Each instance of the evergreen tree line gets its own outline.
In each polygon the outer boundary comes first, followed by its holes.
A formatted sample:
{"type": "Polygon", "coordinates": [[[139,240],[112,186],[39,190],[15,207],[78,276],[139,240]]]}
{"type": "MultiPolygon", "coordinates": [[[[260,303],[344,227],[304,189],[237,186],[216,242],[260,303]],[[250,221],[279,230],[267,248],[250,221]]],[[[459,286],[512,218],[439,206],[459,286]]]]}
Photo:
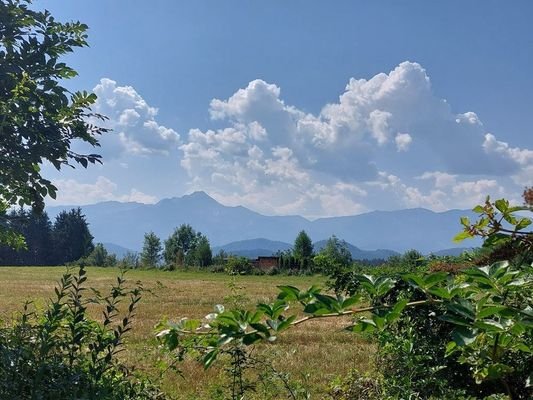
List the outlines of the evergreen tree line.
{"type": "Polygon", "coordinates": [[[24,236],[26,244],[24,249],[16,250],[8,246],[0,246],[0,265],[12,265],[16,266],[27,265],[62,265],[87,256],[94,250],[93,237],[90,232],[87,221],[80,208],[63,211],[51,222],[46,212],[40,214],[24,209],[14,210],[9,214],[10,228],[24,236]]]}

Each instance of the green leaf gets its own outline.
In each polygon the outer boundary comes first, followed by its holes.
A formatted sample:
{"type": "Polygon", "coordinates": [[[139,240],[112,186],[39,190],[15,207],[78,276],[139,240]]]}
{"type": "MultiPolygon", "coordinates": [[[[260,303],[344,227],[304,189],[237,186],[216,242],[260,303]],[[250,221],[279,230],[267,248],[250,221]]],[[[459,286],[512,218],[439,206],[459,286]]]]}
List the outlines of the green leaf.
{"type": "Polygon", "coordinates": [[[406,274],[402,275],[402,279],[413,286],[420,288],[424,288],[424,280],[422,276],[418,274],[409,273],[411,274],[406,274]]]}
{"type": "Polygon", "coordinates": [[[498,278],[507,270],[509,266],[509,262],[507,261],[501,261],[492,264],[489,269],[489,276],[497,279],[498,278]]]}
{"type": "Polygon", "coordinates": [[[493,320],[484,320],[480,321],[475,321],[474,326],[483,330],[487,332],[502,332],[505,330],[503,326],[497,321],[493,320]]]}
{"type": "Polygon", "coordinates": [[[342,308],[345,309],[350,307],[356,304],[360,301],[361,296],[358,293],[357,295],[347,298],[342,302],[342,308]]]}
{"type": "Polygon", "coordinates": [[[243,344],[246,345],[250,345],[254,344],[263,340],[263,337],[257,332],[250,332],[252,333],[245,334],[242,339],[243,344]]]}
{"type": "Polygon", "coordinates": [[[488,365],[486,378],[489,379],[499,379],[506,375],[507,375],[513,372],[513,368],[511,366],[500,363],[495,363],[495,364],[488,365]]]}
{"type": "Polygon", "coordinates": [[[483,319],[492,315],[500,313],[503,309],[504,310],[508,308],[504,306],[493,305],[495,306],[489,306],[483,309],[477,313],[477,318],[482,319],[483,319]]]}
{"type": "Polygon", "coordinates": [[[401,313],[405,308],[408,303],[408,299],[404,299],[399,301],[393,306],[392,311],[392,312],[397,313],[401,313]]]}
{"type": "Polygon", "coordinates": [[[388,292],[394,287],[396,282],[392,279],[388,277],[380,277],[376,280],[375,284],[376,290],[376,295],[379,296],[383,296],[388,292]]]}
{"type": "Polygon", "coordinates": [[[424,277],[424,288],[430,288],[439,283],[447,279],[449,275],[448,273],[444,272],[437,272],[428,275],[424,277]]]}
{"type": "Polygon", "coordinates": [[[475,314],[473,304],[469,301],[465,299],[457,299],[452,302],[448,303],[446,306],[448,310],[452,313],[460,316],[472,322],[475,318],[475,314]]]}
{"type": "Polygon", "coordinates": [[[509,206],[509,202],[507,200],[503,199],[500,199],[495,201],[495,206],[500,212],[504,213],[508,210],[509,206]]]}
{"type": "Polygon", "coordinates": [[[285,320],[280,323],[279,324],[276,331],[279,332],[281,332],[289,328],[294,320],[296,319],[296,315],[292,315],[285,320]]]}
{"type": "Polygon", "coordinates": [[[475,340],[477,336],[475,332],[470,329],[463,327],[457,327],[452,333],[452,340],[459,346],[464,347],[462,346],[467,346],[473,343],[475,340]]]}
{"type": "Polygon", "coordinates": [[[278,287],[281,291],[278,296],[278,299],[284,300],[288,301],[297,300],[299,299],[300,291],[299,289],[293,286],[278,286],[278,287]]]}
{"type": "Polygon", "coordinates": [[[483,246],[486,247],[493,247],[503,243],[510,240],[510,237],[504,234],[500,233],[496,233],[491,235],[484,241],[483,246]]]}
{"type": "Polygon", "coordinates": [[[469,238],[473,238],[474,236],[473,234],[467,231],[465,231],[458,233],[453,239],[453,241],[457,243],[469,238]]]}
{"type": "Polygon", "coordinates": [[[485,210],[483,206],[479,205],[478,205],[474,207],[472,211],[479,214],[483,213],[485,210]]]}
{"type": "Polygon", "coordinates": [[[449,355],[451,354],[455,351],[457,347],[457,343],[453,341],[451,341],[446,345],[446,349],[445,353],[447,357],[449,355]]]}
{"type": "Polygon", "coordinates": [[[208,369],[216,359],[218,355],[219,351],[218,349],[213,349],[215,350],[210,351],[204,356],[202,360],[204,367],[204,369],[208,369]]]}
{"type": "Polygon", "coordinates": [[[315,297],[322,305],[323,303],[323,308],[327,308],[330,312],[339,312],[341,311],[341,307],[337,299],[333,297],[328,295],[316,294],[315,297]]]}
{"type": "Polygon", "coordinates": [[[440,316],[439,317],[440,320],[452,323],[452,324],[461,326],[470,327],[472,322],[468,320],[461,317],[448,314],[440,316]]]}
{"type": "Polygon", "coordinates": [[[304,308],[304,313],[308,314],[317,315],[321,315],[330,313],[330,310],[327,308],[321,303],[308,303],[304,308]]]}
{"type": "Polygon", "coordinates": [[[383,330],[385,326],[387,321],[386,318],[378,316],[379,315],[372,315],[372,320],[379,331],[383,330]]]}
{"type": "Polygon", "coordinates": [[[263,333],[266,336],[270,336],[270,332],[268,328],[268,327],[261,323],[253,323],[249,325],[251,326],[251,327],[259,332],[263,333]]]}
{"type": "Polygon", "coordinates": [[[375,331],[377,327],[376,328],[376,324],[373,320],[369,319],[360,319],[352,326],[348,328],[347,329],[353,332],[358,333],[370,333],[375,331]]]}
{"type": "Polygon", "coordinates": [[[454,296],[452,296],[452,292],[449,291],[448,288],[438,287],[433,287],[428,290],[428,293],[440,298],[445,299],[450,299],[454,296]]]}
{"type": "Polygon", "coordinates": [[[518,222],[515,228],[517,230],[521,230],[525,228],[531,224],[533,222],[528,218],[521,218],[518,222]]]}

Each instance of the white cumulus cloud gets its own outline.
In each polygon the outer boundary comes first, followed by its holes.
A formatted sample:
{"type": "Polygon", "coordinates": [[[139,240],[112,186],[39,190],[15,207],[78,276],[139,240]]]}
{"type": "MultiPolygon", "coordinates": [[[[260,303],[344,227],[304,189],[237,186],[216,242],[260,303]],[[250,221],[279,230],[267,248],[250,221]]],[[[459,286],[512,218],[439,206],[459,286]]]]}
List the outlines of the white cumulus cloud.
{"type": "Polygon", "coordinates": [[[111,128],[113,132],[103,135],[101,140],[104,159],[117,158],[124,154],[144,155],[157,154],[167,154],[180,143],[180,135],[174,130],[164,126],[157,122],[158,109],[150,106],[132,86],[119,86],[116,81],[103,77],[93,90],[98,97],[92,110],[108,117],[107,121],[98,124],[111,128]]]}
{"type": "MultiPolygon", "coordinates": [[[[500,194],[517,184],[529,181],[527,177],[533,163],[533,151],[514,147],[488,133],[478,115],[472,111],[455,112],[447,101],[434,93],[429,76],[421,64],[405,61],[388,73],[380,73],[368,79],[350,79],[337,101],[323,106],[320,112],[312,114],[284,102],[280,86],[257,79],[224,99],[212,99],[208,112],[219,128],[205,130],[191,129],[179,148],[182,152],[181,165],[189,175],[191,189],[207,190],[220,200],[233,204],[244,204],[258,210],[274,214],[296,212],[306,215],[338,215],[362,211],[376,207],[390,208],[394,197],[402,206],[422,206],[440,210],[452,207],[471,207],[468,202],[490,193],[500,194]]],[[[123,118],[135,119],[133,114],[123,118]]]]}

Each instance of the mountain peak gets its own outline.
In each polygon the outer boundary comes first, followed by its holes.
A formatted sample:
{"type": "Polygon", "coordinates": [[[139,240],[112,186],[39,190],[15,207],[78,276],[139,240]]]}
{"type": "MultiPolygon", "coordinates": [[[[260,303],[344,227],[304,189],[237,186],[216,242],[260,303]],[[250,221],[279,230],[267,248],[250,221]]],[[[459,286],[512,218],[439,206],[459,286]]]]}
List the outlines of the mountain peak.
{"type": "Polygon", "coordinates": [[[195,191],[195,192],[188,194],[183,195],[181,199],[191,199],[197,201],[207,201],[216,202],[216,200],[209,196],[206,192],[202,191],[195,191]]]}

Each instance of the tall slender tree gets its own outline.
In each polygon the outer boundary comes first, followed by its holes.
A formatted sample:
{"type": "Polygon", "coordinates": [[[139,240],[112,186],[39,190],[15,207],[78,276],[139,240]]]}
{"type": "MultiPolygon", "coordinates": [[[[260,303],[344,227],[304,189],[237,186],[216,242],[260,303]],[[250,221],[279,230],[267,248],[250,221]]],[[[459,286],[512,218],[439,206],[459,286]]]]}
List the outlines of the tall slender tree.
{"type": "Polygon", "coordinates": [[[142,265],[149,268],[154,268],[159,266],[162,256],[162,247],[160,238],[153,232],[150,232],[144,235],[144,243],[142,252],[140,257],[142,265]]]}
{"type": "Polygon", "coordinates": [[[308,259],[312,257],[313,253],[313,244],[311,239],[306,232],[303,230],[300,231],[295,240],[293,247],[293,256],[298,260],[308,259]]]}

